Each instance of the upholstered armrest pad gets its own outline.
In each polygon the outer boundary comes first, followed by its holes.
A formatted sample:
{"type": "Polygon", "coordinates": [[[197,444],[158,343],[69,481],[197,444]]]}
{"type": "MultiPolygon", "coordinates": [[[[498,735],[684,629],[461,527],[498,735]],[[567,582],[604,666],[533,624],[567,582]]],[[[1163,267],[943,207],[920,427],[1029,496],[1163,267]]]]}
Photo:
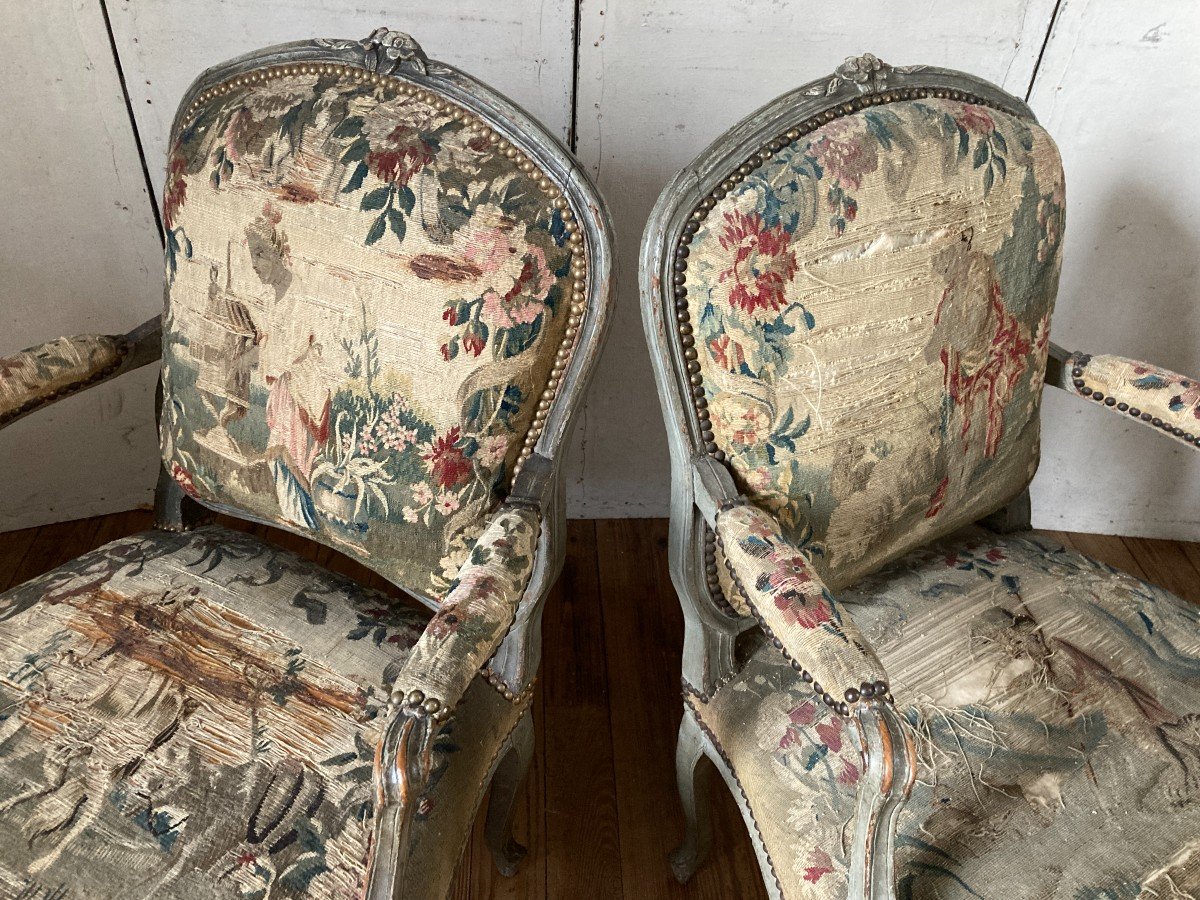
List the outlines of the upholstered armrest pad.
{"type": "Polygon", "coordinates": [[[1076,353],[1067,360],[1071,370],[1070,385],[1075,392],[1118,412],[1132,417],[1194,447],[1200,447],[1200,381],[1139,361],[1111,355],[1093,355],[1076,353]]]}
{"type": "Polygon", "coordinates": [[[126,338],[103,335],[83,335],[57,339],[0,359],[0,426],[36,408],[110,375],[120,366],[131,348],[126,338]]]}
{"type": "Polygon", "coordinates": [[[884,668],[846,612],[831,595],[812,568],[806,555],[783,536],[773,518],[753,505],[741,503],[719,509],[715,522],[716,534],[734,582],[766,632],[806,679],[815,681],[815,687],[826,703],[844,713],[859,700],[887,693],[884,668]]]}
{"type": "Polygon", "coordinates": [[[495,513],[475,545],[466,563],[462,566],[436,614],[413,649],[393,687],[392,697],[401,702],[420,691],[418,700],[437,701],[430,713],[453,709],[487,660],[495,653],[511,625],[532,572],[540,528],[540,514],[535,510],[523,507],[503,507],[495,513]]]}

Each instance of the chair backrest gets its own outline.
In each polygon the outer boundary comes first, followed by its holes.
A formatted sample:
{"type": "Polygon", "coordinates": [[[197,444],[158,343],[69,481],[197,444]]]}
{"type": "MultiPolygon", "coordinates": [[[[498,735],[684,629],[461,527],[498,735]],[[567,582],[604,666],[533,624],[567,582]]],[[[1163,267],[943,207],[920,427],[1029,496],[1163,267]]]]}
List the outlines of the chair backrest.
{"type": "Polygon", "coordinates": [[[609,236],[601,202],[565,149],[512,103],[450,66],[429,60],[410,37],[381,29],[364,41],[310,41],[270,48],[207,71],[193,86],[175,117],[162,213],[168,234],[161,440],[164,464],[186,492],[208,506],[290,529],[340,549],[426,600],[438,599],[531,451],[552,457],[564,434],[603,325],[609,236]]]}
{"type": "Polygon", "coordinates": [[[893,69],[870,55],[849,60],[834,75],[779,98],[722,136],[663,192],[643,246],[645,309],[658,341],[660,384],[682,430],[675,438],[676,455],[706,453],[728,463],[741,490],[780,520],[789,537],[810,550],[816,567],[834,590],[916,546],[995,510],[1025,489],[1038,463],[1040,402],[1059,267],[1064,203],[1062,168],[1056,146],[1020,100],[965,74],[923,67],[893,69]]]}

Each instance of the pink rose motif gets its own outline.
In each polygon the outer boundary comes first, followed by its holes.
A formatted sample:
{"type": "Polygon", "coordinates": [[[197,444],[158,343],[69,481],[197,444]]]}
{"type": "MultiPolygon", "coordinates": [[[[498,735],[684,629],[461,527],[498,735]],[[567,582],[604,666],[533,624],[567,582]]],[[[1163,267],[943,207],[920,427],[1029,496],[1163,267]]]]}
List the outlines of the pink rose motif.
{"type": "Polygon", "coordinates": [[[818,163],[824,170],[824,175],[846,191],[857,190],[861,185],[863,177],[875,171],[878,166],[877,144],[850,120],[840,119],[830,124],[821,130],[819,138],[811,144],[810,151],[818,163]]]}
{"type": "Polygon", "coordinates": [[[739,211],[725,213],[723,229],[718,241],[722,248],[733,253],[733,264],[718,276],[728,306],[751,316],[776,313],[786,304],[785,289],[798,268],[794,252],[790,248],[790,235],[781,225],[767,226],[757,213],[749,215],[739,211]]]}
{"type": "Polygon", "coordinates": [[[816,884],[824,875],[832,874],[833,870],[832,860],[828,852],[819,847],[815,847],[810,850],[808,864],[804,871],[803,880],[816,884]]]}
{"type": "Polygon", "coordinates": [[[483,306],[482,317],[490,324],[496,327],[511,327],[534,322],[545,310],[545,299],[556,278],[548,267],[544,251],[540,247],[530,246],[525,251],[522,267],[512,286],[502,295],[495,290],[490,290],[483,295],[483,306]]]}
{"type": "Polygon", "coordinates": [[[832,621],[832,610],[812,581],[805,558],[789,549],[773,551],[768,558],[775,568],[766,576],[770,586],[776,593],[774,601],[776,606],[791,623],[807,629],[815,628],[826,622],[832,621]]]}
{"type": "Polygon", "coordinates": [[[956,123],[965,130],[972,133],[986,135],[991,133],[995,128],[994,120],[988,112],[980,106],[969,104],[963,104],[954,118],[956,123]]]}
{"type": "Polygon", "coordinates": [[[379,146],[368,153],[365,162],[379,180],[405,187],[413,177],[434,159],[434,151],[419,129],[402,124],[396,126],[379,146]]]}

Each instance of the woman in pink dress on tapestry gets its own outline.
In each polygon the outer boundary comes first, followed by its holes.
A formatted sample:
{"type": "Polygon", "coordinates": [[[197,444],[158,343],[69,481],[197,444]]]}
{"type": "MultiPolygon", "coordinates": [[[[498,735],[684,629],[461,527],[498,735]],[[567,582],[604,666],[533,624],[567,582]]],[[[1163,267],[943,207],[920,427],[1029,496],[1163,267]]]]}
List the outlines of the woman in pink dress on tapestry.
{"type": "Polygon", "coordinates": [[[269,432],[267,454],[270,460],[280,511],[285,520],[297,526],[315,530],[317,522],[311,495],[311,475],[317,456],[329,437],[331,396],[321,362],[322,347],[310,332],[304,350],[278,376],[266,375],[269,392],[266,415],[269,432]]]}

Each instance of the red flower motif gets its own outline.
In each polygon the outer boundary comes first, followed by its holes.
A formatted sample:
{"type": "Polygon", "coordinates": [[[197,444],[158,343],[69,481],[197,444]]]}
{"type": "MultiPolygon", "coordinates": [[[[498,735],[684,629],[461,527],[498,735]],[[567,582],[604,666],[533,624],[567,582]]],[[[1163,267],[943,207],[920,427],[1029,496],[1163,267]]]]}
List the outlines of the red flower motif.
{"type": "Polygon", "coordinates": [[[990,296],[992,318],[995,324],[986,359],[974,372],[965,372],[959,351],[947,346],[941,351],[946,391],[954,402],[962,405],[964,413],[961,435],[967,448],[966,438],[973,420],[977,402],[983,402],[986,417],[985,438],[985,455],[989,458],[995,457],[1003,432],[1003,411],[1013,396],[1017,383],[1027,368],[1031,345],[1029,338],[1023,333],[1018,321],[1007,312],[1002,301],[999,283],[992,281],[990,296]]]}
{"type": "Polygon", "coordinates": [[[818,724],[815,730],[819,739],[831,752],[836,753],[842,749],[842,732],[841,719],[837,717],[831,717],[828,721],[818,724]]]}
{"type": "Polygon", "coordinates": [[[810,629],[832,620],[832,610],[819,591],[814,589],[806,560],[798,554],[786,550],[773,553],[770,558],[775,567],[767,576],[767,581],[775,593],[774,603],[789,621],[803,628],[810,629]]]}
{"type": "Polygon", "coordinates": [[[431,450],[422,456],[429,465],[431,475],[439,487],[450,488],[457,486],[469,476],[472,468],[471,462],[457,445],[461,435],[460,426],[453,426],[445,435],[434,440],[431,450]]]}
{"type": "Polygon", "coordinates": [[[193,476],[176,461],[172,461],[171,466],[171,473],[172,477],[180,486],[186,494],[194,499],[199,499],[200,495],[198,490],[195,485],[193,476]]]}
{"type": "Polygon", "coordinates": [[[985,558],[990,562],[997,563],[1005,559],[1005,553],[999,548],[992,548],[985,553],[985,558]]]}
{"type": "Polygon", "coordinates": [[[748,215],[741,212],[724,213],[725,225],[719,240],[721,247],[734,253],[733,265],[719,275],[719,282],[728,286],[728,305],[752,316],[760,312],[775,313],[786,304],[784,290],[798,268],[794,252],[790,248],[790,234],[780,225],[767,227],[759,214],[748,215]]]}
{"type": "Polygon", "coordinates": [[[833,873],[832,859],[826,851],[818,846],[810,850],[809,859],[809,865],[805,868],[803,877],[805,881],[816,884],[824,875],[833,873]]]}
{"type": "Polygon", "coordinates": [[[715,362],[724,369],[731,371],[737,371],[745,362],[745,355],[743,347],[737,341],[732,341],[727,334],[723,334],[709,343],[710,352],[715,362]]]}
{"type": "Polygon", "coordinates": [[[481,354],[487,342],[474,330],[468,329],[464,334],[462,338],[462,343],[464,350],[471,352],[476,358],[481,354]]]}
{"type": "Polygon", "coordinates": [[[184,178],[186,171],[186,160],[180,155],[174,155],[171,159],[169,167],[162,214],[165,227],[170,230],[174,227],[176,214],[186,199],[186,182],[184,178]]]}
{"type": "Polygon", "coordinates": [[[932,518],[939,514],[944,505],[945,497],[949,483],[949,477],[947,476],[942,479],[934,493],[931,497],[929,505],[925,514],[925,518],[932,518]]]}
{"type": "Polygon", "coordinates": [[[858,767],[853,763],[843,759],[843,767],[837,778],[838,782],[847,786],[851,786],[857,783],[860,777],[860,773],[858,767]]]}
{"type": "Polygon", "coordinates": [[[979,106],[968,104],[963,104],[958,114],[954,116],[955,122],[966,131],[978,134],[990,134],[995,128],[994,120],[986,110],[979,106]]]}
{"type": "Polygon", "coordinates": [[[388,136],[380,148],[371,150],[367,155],[366,164],[379,180],[402,186],[407,185],[411,179],[434,159],[434,149],[423,137],[419,130],[402,124],[397,126],[388,136]]]}

